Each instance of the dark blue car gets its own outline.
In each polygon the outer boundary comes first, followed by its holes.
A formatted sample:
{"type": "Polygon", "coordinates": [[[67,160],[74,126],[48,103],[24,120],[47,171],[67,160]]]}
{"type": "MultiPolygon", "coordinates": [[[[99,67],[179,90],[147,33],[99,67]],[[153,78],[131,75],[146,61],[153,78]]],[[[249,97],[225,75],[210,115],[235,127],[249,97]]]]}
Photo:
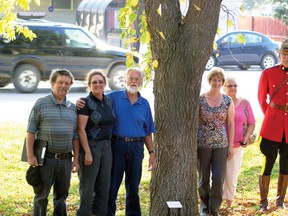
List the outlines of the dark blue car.
{"type": "Polygon", "coordinates": [[[260,65],[261,69],[265,69],[276,65],[279,61],[277,50],[279,50],[279,43],[272,40],[266,36],[260,33],[251,31],[237,31],[226,34],[222,37],[216,41],[217,47],[216,51],[215,49],[207,62],[206,69],[208,70],[215,66],[224,66],[233,65],[238,66],[241,70],[246,70],[252,65],[260,65]]]}

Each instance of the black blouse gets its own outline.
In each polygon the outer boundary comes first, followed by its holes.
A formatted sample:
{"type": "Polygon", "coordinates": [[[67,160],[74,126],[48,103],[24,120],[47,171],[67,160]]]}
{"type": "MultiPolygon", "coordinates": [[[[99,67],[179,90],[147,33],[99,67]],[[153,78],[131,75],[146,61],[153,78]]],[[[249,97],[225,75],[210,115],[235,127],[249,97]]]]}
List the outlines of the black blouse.
{"type": "Polygon", "coordinates": [[[89,116],[87,124],[85,128],[88,140],[94,140],[94,141],[106,139],[111,139],[112,129],[114,125],[115,121],[115,115],[113,114],[112,107],[112,100],[106,96],[104,94],[103,96],[103,100],[101,101],[97,98],[90,92],[88,96],[82,100],[86,102],[84,107],[77,111],[79,116],[79,114],[89,116]]]}

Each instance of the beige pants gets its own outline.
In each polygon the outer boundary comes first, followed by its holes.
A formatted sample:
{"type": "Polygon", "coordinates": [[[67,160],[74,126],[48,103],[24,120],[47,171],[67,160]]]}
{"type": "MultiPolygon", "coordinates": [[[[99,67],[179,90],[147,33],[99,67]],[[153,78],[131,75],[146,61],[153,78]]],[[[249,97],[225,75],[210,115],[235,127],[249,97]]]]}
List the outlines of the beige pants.
{"type": "Polygon", "coordinates": [[[241,147],[235,148],[234,149],[234,154],[233,159],[227,161],[226,175],[225,176],[223,187],[223,199],[228,200],[233,200],[236,192],[236,188],[239,174],[240,174],[240,170],[242,162],[242,159],[244,151],[243,147],[239,146],[241,147]]]}

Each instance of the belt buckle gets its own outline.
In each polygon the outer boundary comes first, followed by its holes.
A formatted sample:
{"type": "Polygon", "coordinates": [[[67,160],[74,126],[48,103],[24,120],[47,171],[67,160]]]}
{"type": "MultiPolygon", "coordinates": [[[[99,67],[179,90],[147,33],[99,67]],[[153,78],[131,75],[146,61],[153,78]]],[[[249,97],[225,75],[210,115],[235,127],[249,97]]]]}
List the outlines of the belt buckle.
{"type": "Polygon", "coordinates": [[[285,105],[285,112],[288,112],[288,105],[285,105]]]}
{"type": "Polygon", "coordinates": [[[130,142],[131,140],[131,138],[127,137],[125,137],[124,140],[126,142],[130,142]]]}
{"type": "Polygon", "coordinates": [[[62,154],[58,153],[55,153],[55,159],[61,159],[60,156],[62,154]],[[58,155],[59,155],[59,156],[58,157],[58,155]]]}

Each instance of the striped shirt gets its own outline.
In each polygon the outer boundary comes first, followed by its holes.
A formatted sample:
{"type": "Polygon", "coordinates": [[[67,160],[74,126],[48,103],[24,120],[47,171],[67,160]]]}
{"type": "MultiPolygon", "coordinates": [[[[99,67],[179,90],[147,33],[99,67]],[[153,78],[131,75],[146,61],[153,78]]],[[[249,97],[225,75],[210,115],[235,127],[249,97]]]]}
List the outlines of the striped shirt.
{"type": "Polygon", "coordinates": [[[73,147],[72,140],[78,138],[77,131],[77,111],[75,105],[65,98],[62,104],[59,104],[52,93],[37,100],[34,106],[31,111],[28,122],[28,127],[27,131],[35,134],[37,139],[48,141],[48,147],[47,151],[54,153],[67,153],[72,151],[73,147]]]}

